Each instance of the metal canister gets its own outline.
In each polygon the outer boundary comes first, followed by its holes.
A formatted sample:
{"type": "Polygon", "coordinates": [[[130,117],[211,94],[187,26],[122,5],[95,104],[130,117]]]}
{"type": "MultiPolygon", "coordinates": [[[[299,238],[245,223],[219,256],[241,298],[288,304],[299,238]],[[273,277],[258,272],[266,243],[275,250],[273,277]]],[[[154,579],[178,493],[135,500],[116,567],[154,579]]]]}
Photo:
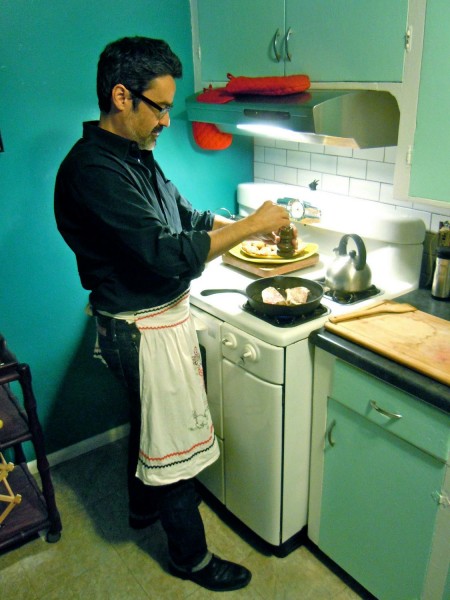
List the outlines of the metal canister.
{"type": "Polygon", "coordinates": [[[450,297],[450,247],[441,246],[437,248],[436,255],[436,262],[432,285],[431,293],[434,298],[441,299],[445,299],[450,297]]]}

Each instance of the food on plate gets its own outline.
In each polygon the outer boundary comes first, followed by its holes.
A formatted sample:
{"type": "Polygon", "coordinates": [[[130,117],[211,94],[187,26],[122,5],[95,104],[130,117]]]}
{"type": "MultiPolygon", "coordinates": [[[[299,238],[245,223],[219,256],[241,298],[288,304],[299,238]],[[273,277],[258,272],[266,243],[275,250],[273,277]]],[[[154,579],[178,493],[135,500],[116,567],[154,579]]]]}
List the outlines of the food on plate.
{"type": "Polygon", "coordinates": [[[242,250],[247,254],[252,256],[265,257],[277,257],[277,246],[274,244],[267,244],[262,241],[244,241],[241,245],[242,250]]]}
{"type": "MultiPolygon", "coordinates": [[[[241,243],[241,249],[243,253],[248,255],[252,257],[261,258],[280,258],[277,252],[277,244],[268,244],[264,242],[259,240],[252,241],[248,240],[241,243]]],[[[300,244],[300,240],[301,239],[297,238],[297,248],[292,256],[296,256],[303,252],[307,244],[300,244]]]]}
{"type": "Polygon", "coordinates": [[[262,290],[261,295],[263,302],[268,304],[293,306],[303,304],[307,302],[308,297],[310,290],[305,287],[302,286],[298,287],[285,289],[286,297],[278,290],[274,287],[268,287],[262,290]]]}

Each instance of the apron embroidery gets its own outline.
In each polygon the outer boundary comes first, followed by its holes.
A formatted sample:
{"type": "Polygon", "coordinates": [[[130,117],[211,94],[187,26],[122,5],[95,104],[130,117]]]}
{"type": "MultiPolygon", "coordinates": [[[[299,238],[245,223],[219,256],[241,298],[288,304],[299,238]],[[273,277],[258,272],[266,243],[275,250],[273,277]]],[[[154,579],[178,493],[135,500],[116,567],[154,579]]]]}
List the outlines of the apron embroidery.
{"type": "Polygon", "coordinates": [[[165,305],[135,313],[135,323],[141,333],[139,357],[140,365],[141,409],[142,420],[139,458],[136,475],[145,483],[151,485],[165,485],[183,479],[192,478],[218,458],[219,452],[207,400],[203,374],[203,369],[196,331],[189,309],[189,291],[165,305]]]}

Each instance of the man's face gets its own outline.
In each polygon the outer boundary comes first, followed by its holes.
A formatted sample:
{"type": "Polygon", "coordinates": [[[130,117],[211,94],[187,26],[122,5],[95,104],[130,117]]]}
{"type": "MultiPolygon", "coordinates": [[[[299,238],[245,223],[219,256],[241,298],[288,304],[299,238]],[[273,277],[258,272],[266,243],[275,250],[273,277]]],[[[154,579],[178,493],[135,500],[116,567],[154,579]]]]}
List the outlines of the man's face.
{"type": "MultiPolygon", "coordinates": [[[[170,116],[168,112],[161,115],[160,110],[153,106],[148,104],[143,100],[139,100],[136,110],[133,109],[132,98],[132,94],[129,94],[130,98],[130,108],[127,113],[126,118],[126,126],[129,132],[129,138],[136,142],[141,150],[153,150],[157,142],[157,139],[163,128],[170,126],[170,116]]],[[[172,76],[168,75],[159,77],[151,81],[150,87],[142,92],[142,96],[146,98],[164,109],[172,106],[176,88],[175,81],[172,76]]]]}

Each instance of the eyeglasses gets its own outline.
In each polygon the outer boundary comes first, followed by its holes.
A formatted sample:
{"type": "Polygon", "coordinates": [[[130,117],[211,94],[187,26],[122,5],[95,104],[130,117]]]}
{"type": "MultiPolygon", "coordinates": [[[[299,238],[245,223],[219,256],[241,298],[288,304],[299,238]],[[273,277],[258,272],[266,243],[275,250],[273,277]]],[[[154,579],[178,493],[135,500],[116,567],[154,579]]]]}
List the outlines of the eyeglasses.
{"type": "Polygon", "coordinates": [[[129,90],[132,95],[137,98],[141,100],[148,105],[158,110],[159,114],[158,118],[161,119],[167,114],[168,114],[173,107],[173,105],[163,107],[153,101],[145,96],[139,93],[132,90],[129,90]]]}

